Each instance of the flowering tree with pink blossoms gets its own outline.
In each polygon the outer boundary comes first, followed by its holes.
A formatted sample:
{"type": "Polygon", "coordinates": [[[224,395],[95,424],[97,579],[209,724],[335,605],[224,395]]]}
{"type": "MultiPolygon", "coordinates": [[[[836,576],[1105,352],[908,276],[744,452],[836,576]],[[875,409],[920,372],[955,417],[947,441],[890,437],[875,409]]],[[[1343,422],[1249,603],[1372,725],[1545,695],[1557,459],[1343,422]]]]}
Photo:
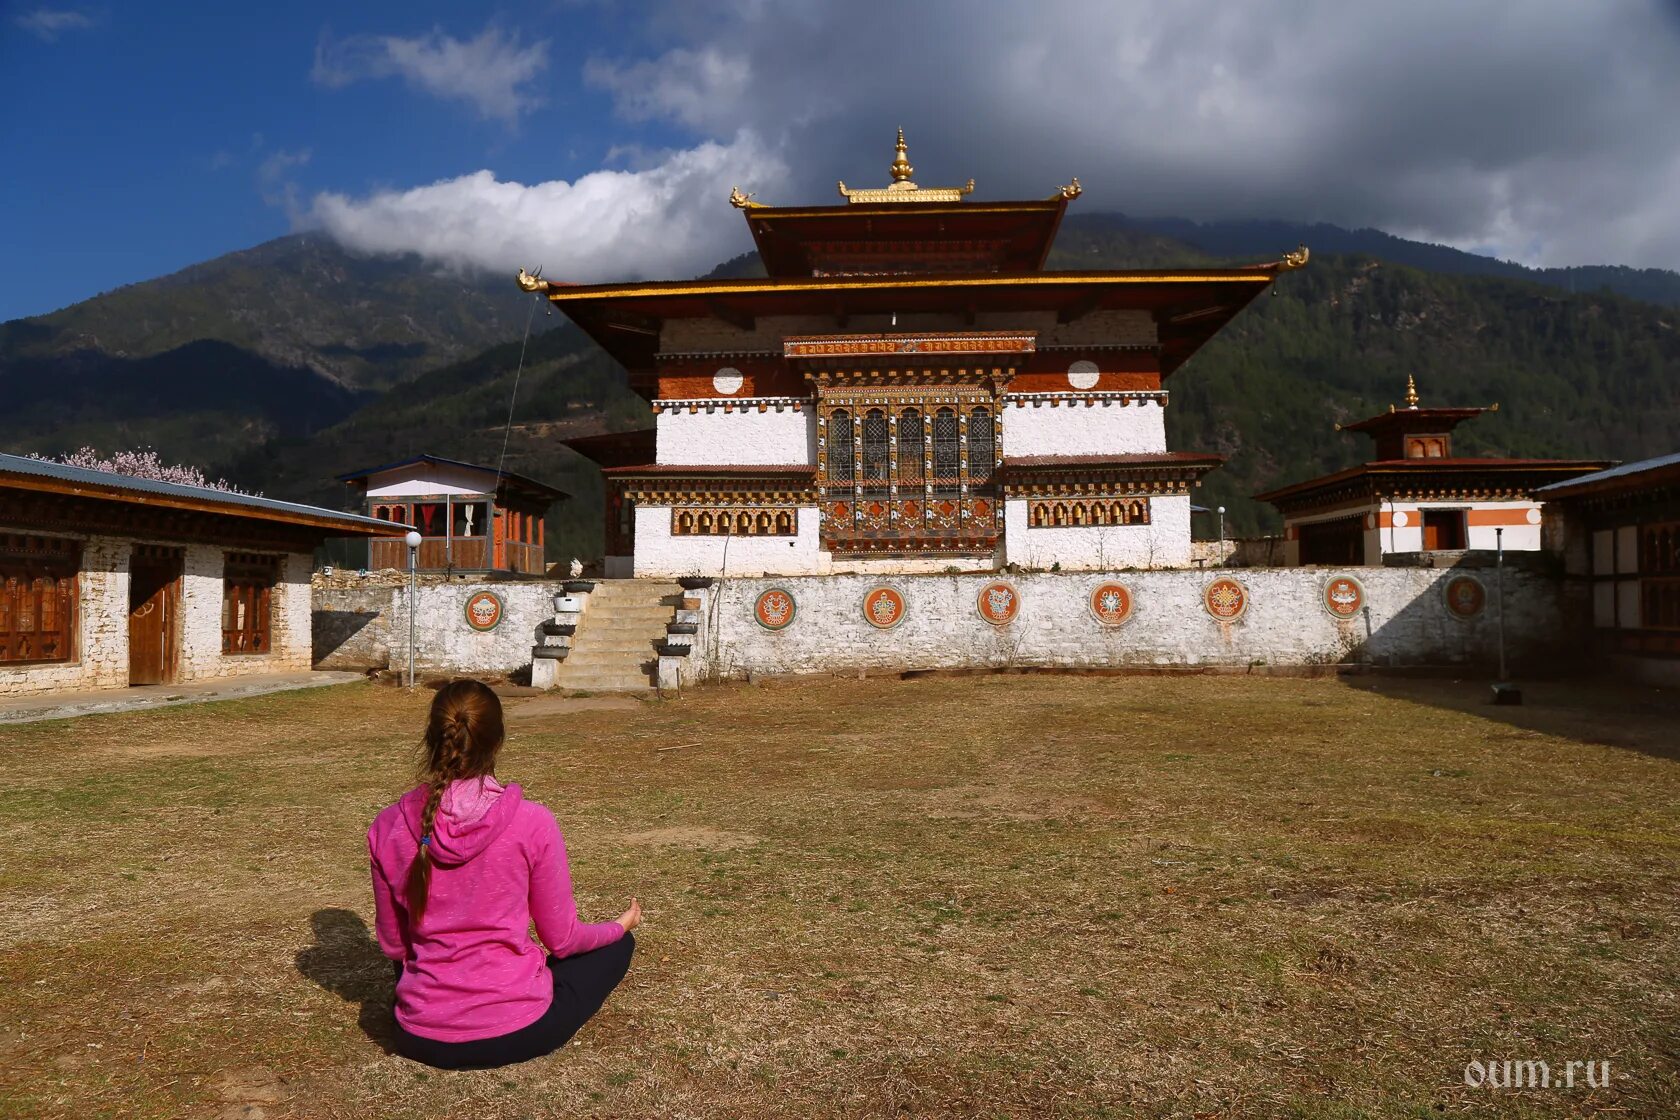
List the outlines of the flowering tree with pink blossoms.
{"type": "Polygon", "coordinates": [[[163,482],[204,488],[230,493],[262,496],[241,489],[223,479],[209,480],[199,467],[182,464],[164,464],[156,450],[147,448],[117,452],[107,457],[95,448],[85,446],[72,453],[57,457],[32,454],[31,458],[86,469],[113,473],[163,482]]]}

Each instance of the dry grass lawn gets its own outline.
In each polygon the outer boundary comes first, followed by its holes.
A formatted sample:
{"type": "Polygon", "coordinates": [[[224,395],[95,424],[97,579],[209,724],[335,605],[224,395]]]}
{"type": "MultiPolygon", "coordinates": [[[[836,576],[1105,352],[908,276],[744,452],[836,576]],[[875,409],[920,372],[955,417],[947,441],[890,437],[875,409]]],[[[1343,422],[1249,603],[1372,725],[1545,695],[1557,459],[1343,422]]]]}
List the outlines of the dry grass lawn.
{"type": "Polygon", "coordinates": [[[371,944],[364,830],[372,815],[406,786],[428,695],[365,684],[0,731],[0,1115],[52,1117],[1003,1116],[1679,1116],[1680,717],[1658,694],[1531,685],[1528,709],[1492,709],[1470,684],[1193,677],[1017,677],[813,682],[701,689],[671,702],[513,700],[501,773],[558,811],[586,917],[607,919],[638,893],[648,914],[628,983],[564,1053],[508,1070],[440,1075],[385,1053],[390,975],[371,944]],[[1610,1088],[1519,1091],[1465,1086],[1469,1061],[1610,1061],[1610,1088]]]}

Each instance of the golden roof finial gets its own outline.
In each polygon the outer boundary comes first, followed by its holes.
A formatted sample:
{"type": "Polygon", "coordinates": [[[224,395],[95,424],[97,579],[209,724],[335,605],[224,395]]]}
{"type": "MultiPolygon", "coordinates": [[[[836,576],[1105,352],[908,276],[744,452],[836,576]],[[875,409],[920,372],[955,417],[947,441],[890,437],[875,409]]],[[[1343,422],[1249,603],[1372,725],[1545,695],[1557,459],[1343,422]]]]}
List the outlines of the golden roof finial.
{"type": "Polygon", "coordinates": [[[893,182],[901,182],[909,180],[913,174],[914,170],[907,158],[907,147],[903,129],[899,128],[897,132],[896,150],[895,157],[890,169],[893,182]]]}
{"type": "Polygon", "coordinates": [[[1302,242],[1295,251],[1285,252],[1278,266],[1281,272],[1303,268],[1307,265],[1310,255],[1308,247],[1302,242]]]}
{"type": "Polygon", "coordinates": [[[1408,374],[1407,386],[1407,390],[1405,399],[1408,407],[1414,409],[1418,407],[1419,403],[1419,398],[1416,389],[1415,380],[1412,374],[1408,374]]]}

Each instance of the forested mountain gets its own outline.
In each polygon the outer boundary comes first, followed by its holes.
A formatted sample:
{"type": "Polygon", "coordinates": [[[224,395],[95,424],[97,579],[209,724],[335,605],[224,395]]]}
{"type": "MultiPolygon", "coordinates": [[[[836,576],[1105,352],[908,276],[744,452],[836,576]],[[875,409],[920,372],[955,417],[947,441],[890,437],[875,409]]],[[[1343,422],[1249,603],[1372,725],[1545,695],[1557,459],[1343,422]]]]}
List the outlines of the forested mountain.
{"type": "MultiPolygon", "coordinates": [[[[332,476],[422,451],[495,464],[513,403],[506,465],[573,492],[552,523],[553,556],[590,555],[599,549],[600,476],[557,442],[565,436],[648,425],[648,410],[610,360],[559,316],[537,311],[516,398],[513,389],[530,298],[499,277],[471,282],[434,275],[416,263],[357,258],[313,237],[289,238],[39,318],[0,325],[0,387],[14,407],[0,415],[0,450],[61,450],[90,442],[107,450],[144,444],[272,496],[340,504],[344,493],[332,476]]],[[[1673,450],[1680,430],[1680,311],[1660,304],[1670,273],[1655,273],[1652,302],[1599,291],[1566,291],[1553,276],[1477,257],[1479,275],[1454,251],[1364,232],[1281,223],[1147,224],[1114,214],[1069,217],[1048,262],[1057,269],[1189,266],[1271,259],[1303,239],[1315,250],[1308,269],[1286,275],[1169,380],[1168,438],[1175,449],[1215,451],[1230,458],[1197,495],[1199,504],[1229,506],[1228,528],[1243,534],[1276,525],[1270,510],[1248,499],[1255,491],[1362,461],[1369,442],[1333,431],[1333,423],[1373,414],[1399,399],[1412,373],[1427,404],[1501,404],[1501,410],[1460,428],[1459,447],[1470,453],[1631,458],[1673,450]],[[1368,244],[1384,246],[1384,255],[1334,249],[1368,244]],[[1396,262],[1395,257],[1440,265],[1429,270],[1396,262]]],[[[720,264],[713,276],[763,274],[755,254],[720,264]]]]}

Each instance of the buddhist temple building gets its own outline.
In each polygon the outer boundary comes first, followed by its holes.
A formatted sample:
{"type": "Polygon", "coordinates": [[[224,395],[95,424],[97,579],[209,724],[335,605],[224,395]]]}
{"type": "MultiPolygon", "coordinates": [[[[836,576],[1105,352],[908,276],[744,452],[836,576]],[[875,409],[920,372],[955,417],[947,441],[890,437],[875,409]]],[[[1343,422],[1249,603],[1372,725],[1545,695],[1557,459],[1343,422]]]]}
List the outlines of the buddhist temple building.
{"type": "Polygon", "coordinates": [[[1388,554],[1493,549],[1501,542],[1506,550],[1537,551],[1542,547],[1542,504],[1531,495],[1537,488],[1606,467],[1605,461],[1460,457],[1453,455],[1452,434],[1458,425],[1499,407],[1421,407],[1414,377],[1408,377],[1405,404],[1337,430],[1367,435],[1374,441],[1374,459],[1357,466],[1255,496],[1277,507],[1284,520],[1284,558],[1287,565],[1378,565],[1388,554]]]}
{"type": "MultiPolygon", "coordinates": [[[[431,455],[420,456],[339,476],[355,493],[368,517],[416,529],[423,536],[416,561],[418,571],[540,575],[544,573],[545,516],[551,504],[568,496],[558,489],[517,474],[431,455]]],[[[406,544],[399,538],[370,540],[369,568],[407,568],[406,544]]]]}
{"type": "Polygon", "coordinates": [[[759,278],[575,286],[520,272],[522,287],[541,292],[620,362],[654,414],[650,432],[567,441],[602,467],[607,482],[607,574],[612,577],[986,570],[1004,567],[1084,569],[1189,565],[1191,492],[1219,456],[1166,446],[1167,379],[1284,271],[1305,264],[1305,249],[1266,265],[1213,269],[1059,272],[1043,268],[1066,207],[1082,193],[1077,179],[1039,200],[974,202],[974,182],[944,189],[917,184],[901,130],[886,188],[840,188],[838,205],[773,207],[733,190],[768,275],[759,278]]]}

